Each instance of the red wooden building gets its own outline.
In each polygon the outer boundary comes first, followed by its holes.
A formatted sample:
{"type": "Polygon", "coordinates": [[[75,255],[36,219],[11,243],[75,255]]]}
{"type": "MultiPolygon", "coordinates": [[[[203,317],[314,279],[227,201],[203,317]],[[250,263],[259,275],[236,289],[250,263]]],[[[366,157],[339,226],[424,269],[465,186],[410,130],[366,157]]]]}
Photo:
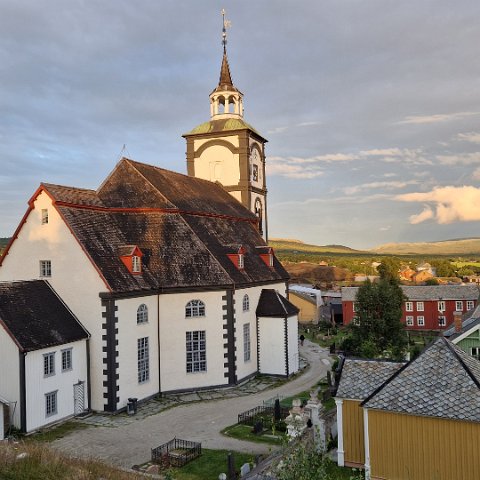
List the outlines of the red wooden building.
{"type": "MultiPolygon", "coordinates": [[[[453,312],[458,311],[464,313],[476,307],[479,296],[479,288],[475,285],[449,285],[427,286],[401,286],[407,299],[404,303],[402,320],[406,326],[407,330],[444,330],[453,323],[453,312]]],[[[343,325],[348,325],[355,317],[355,300],[359,287],[343,287],[342,292],[343,325]]]]}

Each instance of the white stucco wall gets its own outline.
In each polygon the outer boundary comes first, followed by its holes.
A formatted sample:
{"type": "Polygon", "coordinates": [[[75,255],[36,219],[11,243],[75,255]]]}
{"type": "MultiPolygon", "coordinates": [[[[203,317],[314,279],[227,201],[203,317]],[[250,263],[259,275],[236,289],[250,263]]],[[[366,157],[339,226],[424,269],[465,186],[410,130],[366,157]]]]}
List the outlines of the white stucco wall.
{"type": "Polygon", "coordinates": [[[5,438],[4,425],[4,409],[3,411],[4,406],[3,403],[0,402],[0,441],[4,439],[5,438]]]}
{"type": "MultiPolygon", "coordinates": [[[[19,351],[17,346],[5,330],[0,325],[0,396],[9,402],[17,402],[15,410],[15,415],[13,421],[16,427],[20,427],[19,400],[20,402],[20,386],[19,377],[20,373],[19,368],[19,351]]],[[[12,408],[14,407],[14,403],[12,403],[12,408]]]]}
{"type": "Polygon", "coordinates": [[[90,349],[91,353],[92,409],[103,410],[104,403],[102,382],[103,378],[102,347],[101,337],[103,320],[101,303],[98,293],[107,291],[106,285],[52,204],[47,194],[41,193],[34,203],[34,209],[30,213],[17,238],[12,245],[0,268],[0,281],[40,279],[39,260],[52,260],[52,276],[47,279],[54,289],[91,334],[90,349]],[[41,224],[41,209],[49,209],[49,224],[41,224]]]}
{"type": "Polygon", "coordinates": [[[298,343],[299,345],[298,334],[298,316],[294,315],[287,319],[288,327],[288,349],[289,371],[289,375],[294,373],[299,370],[299,350],[298,343]]]}
{"type": "Polygon", "coordinates": [[[223,375],[227,371],[224,365],[224,360],[223,318],[224,312],[222,308],[225,291],[217,291],[213,292],[179,293],[161,295],[159,299],[160,307],[160,352],[161,388],[162,392],[184,389],[191,389],[228,384],[228,379],[223,375]],[[206,331],[206,348],[207,372],[186,373],[186,334],[190,331],[206,331]],[[185,306],[191,300],[202,300],[205,304],[205,317],[185,318],[185,306]]]}
{"type": "MultiPolygon", "coordinates": [[[[30,352],[26,355],[25,362],[26,397],[26,426],[27,432],[33,431],[45,425],[61,420],[74,414],[74,390],[73,385],[80,381],[87,382],[87,369],[86,340],[83,340],[58,346],[30,352]],[[57,414],[46,417],[45,394],[57,391],[57,414]],[[55,352],[55,374],[44,377],[44,354],[55,352]],[[62,371],[62,356],[61,351],[68,348],[72,348],[72,370],[62,371]]],[[[85,382],[85,406],[89,405],[87,401],[88,395],[87,386],[85,382]]]]}
{"type": "Polygon", "coordinates": [[[129,397],[134,397],[140,400],[151,396],[159,392],[158,349],[158,322],[157,295],[145,296],[145,297],[116,300],[118,324],[117,322],[118,333],[117,338],[119,355],[117,359],[119,367],[117,372],[119,376],[117,383],[119,390],[117,394],[119,398],[118,409],[125,407],[129,397]],[[148,336],[149,342],[149,381],[138,383],[137,340],[148,336]],[[148,309],[148,323],[137,324],[137,308],[144,303],[148,309]]]}
{"type": "Polygon", "coordinates": [[[259,343],[260,349],[259,367],[260,373],[276,375],[286,375],[285,340],[285,318],[279,318],[261,317],[258,319],[259,331],[259,343]]]}
{"type": "Polygon", "coordinates": [[[230,149],[222,145],[212,145],[202,152],[198,158],[195,158],[195,177],[209,180],[213,182],[218,181],[224,185],[237,185],[240,179],[239,158],[238,154],[234,154],[230,149]]]}

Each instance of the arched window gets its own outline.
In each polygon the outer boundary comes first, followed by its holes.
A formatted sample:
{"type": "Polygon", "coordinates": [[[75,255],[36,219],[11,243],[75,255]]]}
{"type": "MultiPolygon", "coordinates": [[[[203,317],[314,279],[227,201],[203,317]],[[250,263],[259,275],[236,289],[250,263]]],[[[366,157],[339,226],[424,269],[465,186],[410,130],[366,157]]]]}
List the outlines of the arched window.
{"type": "Polygon", "coordinates": [[[205,304],[200,300],[192,300],[187,303],[187,304],[185,308],[185,315],[187,318],[194,317],[204,317],[205,315],[205,304]]]}
{"type": "Polygon", "coordinates": [[[243,298],[243,312],[245,312],[249,311],[249,297],[246,293],[243,298]]]}
{"type": "Polygon", "coordinates": [[[138,307],[137,312],[137,324],[147,323],[148,321],[148,309],[146,305],[142,304],[138,307]]]}

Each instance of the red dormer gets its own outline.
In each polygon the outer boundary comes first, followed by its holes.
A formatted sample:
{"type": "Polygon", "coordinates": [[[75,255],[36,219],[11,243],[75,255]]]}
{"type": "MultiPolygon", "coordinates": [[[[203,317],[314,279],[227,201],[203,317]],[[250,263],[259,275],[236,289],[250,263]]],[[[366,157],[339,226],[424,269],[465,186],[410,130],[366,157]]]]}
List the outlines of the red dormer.
{"type": "Polygon", "coordinates": [[[231,254],[227,254],[228,257],[240,271],[244,269],[244,258],[246,251],[244,247],[240,246],[236,252],[237,253],[231,254]]]}
{"type": "Polygon", "coordinates": [[[259,253],[261,258],[268,267],[273,267],[274,265],[274,252],[272,247],[264,246],[266,247],[256,247],[259,249],[259,253]]]}
{"type": "Polygon", "coordinates": [[[141,259],[143,254],[138,246],[134,245],[128,245],[120,247],[120,258],[127,268],[132,275],[138,275],[142,273],[142,263],[141,259]]]}

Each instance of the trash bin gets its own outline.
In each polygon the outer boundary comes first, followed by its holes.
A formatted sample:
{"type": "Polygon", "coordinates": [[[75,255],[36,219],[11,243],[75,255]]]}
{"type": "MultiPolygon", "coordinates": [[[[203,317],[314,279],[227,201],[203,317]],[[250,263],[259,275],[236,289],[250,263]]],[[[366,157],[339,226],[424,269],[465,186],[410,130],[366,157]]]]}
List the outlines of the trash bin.
{"type": "Polygon", "coordinates": [[[137,405],[138,399],[136,398],[128,398],[127,409],[127,413],[128,415],[132,415],[137,413],[137,405]]]}

